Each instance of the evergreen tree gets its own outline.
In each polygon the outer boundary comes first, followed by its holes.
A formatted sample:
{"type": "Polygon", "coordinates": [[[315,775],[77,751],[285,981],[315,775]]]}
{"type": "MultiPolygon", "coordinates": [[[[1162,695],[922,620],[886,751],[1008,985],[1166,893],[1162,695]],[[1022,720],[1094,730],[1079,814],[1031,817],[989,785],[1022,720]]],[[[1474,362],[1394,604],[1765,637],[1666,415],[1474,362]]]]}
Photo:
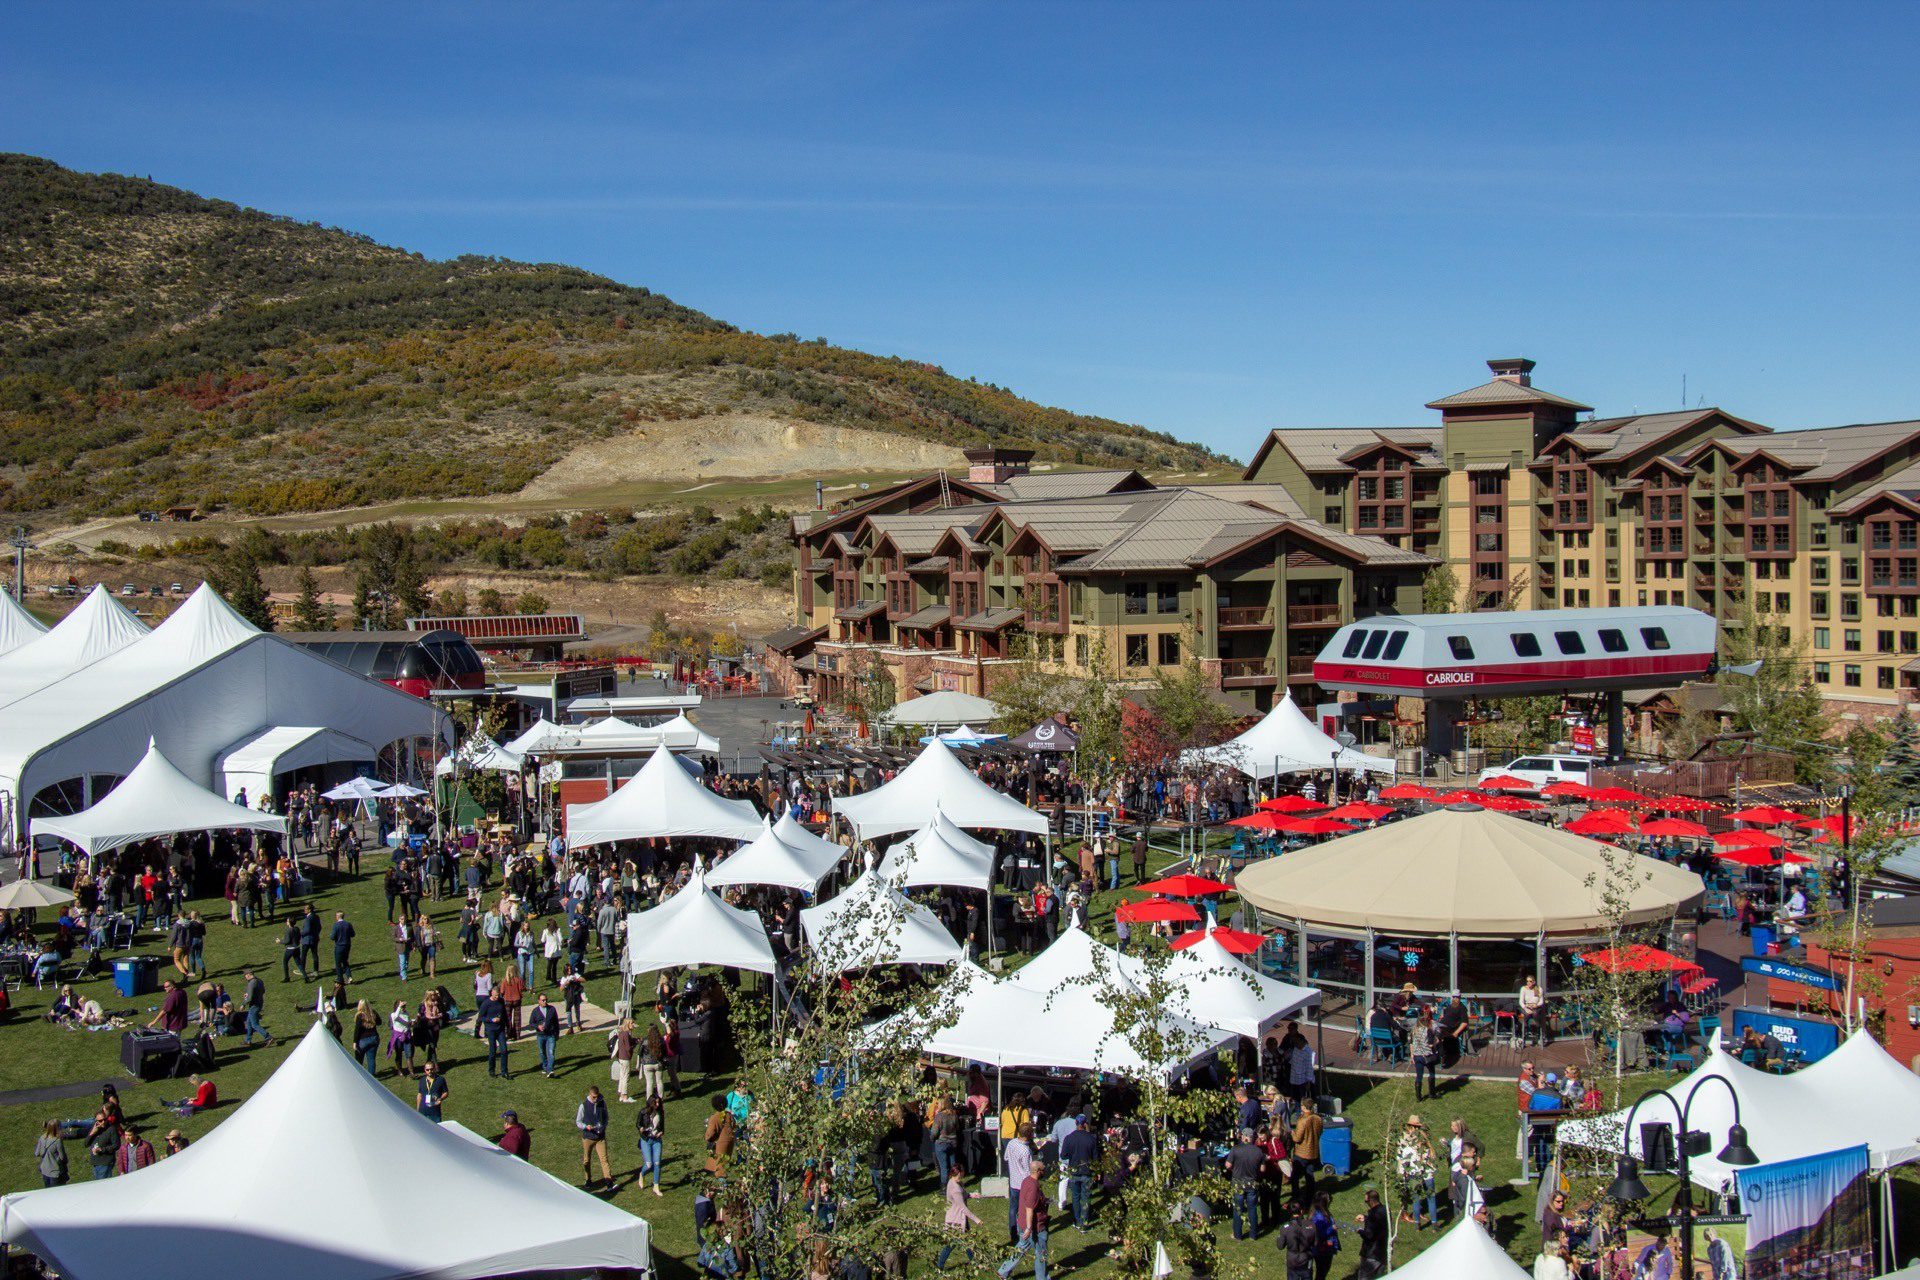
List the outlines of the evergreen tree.
{"type": "Polygon", "coordinates": [[[1896,792],[1900,806],[1905,807],[1920,803],[1920,728],[1904,708],[1890,726],[1890,740],[1886,756],[1887,773],[1896,792]]]}
{"type": "Polygon", "coordinates": [[[334,612],[332,606],[322,600],[311,566],[302,566],[298,577],[295,619],[298,628],[305,631],[320,631],[331,630],[334,625],[334,612]]]}
{"type": "Polygon", "coordinates": [[[1758,671],[1751,676],[1729,673],[1719,677],[1727,689],[1735,730],[1752,733],[1759,745],[1794,757],[1797,781],[1810,785],[1822,785],[1831,770],[1832,752],[1821,744],[1831,724],[1812,677],[1805,644],[1792,642],[1787,629],[1760,618],[1749,596],[1736,616],[1722,624],[1722,650],[1726,667],[1760,663],[1758,671]]]}
{"type": "Polygon", "coordinates": [[[237,613],[263,630],[272,630],[273,622],[268,605],[268,595],[261,573],[258,544],[252,537],[244,539],[227,549],[208,575],[215,589],[237,613]]]}

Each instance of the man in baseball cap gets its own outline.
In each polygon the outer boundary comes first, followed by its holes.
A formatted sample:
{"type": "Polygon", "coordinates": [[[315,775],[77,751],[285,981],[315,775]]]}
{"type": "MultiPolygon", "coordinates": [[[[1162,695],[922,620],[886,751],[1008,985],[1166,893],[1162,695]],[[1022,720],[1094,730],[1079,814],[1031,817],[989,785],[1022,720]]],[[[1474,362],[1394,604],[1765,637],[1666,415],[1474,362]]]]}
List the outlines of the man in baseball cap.
{"type": "Polygon", "coordinates": [[[515,1111],[510,1109],[501,1113],[500,1117],[505,1123],[504,1131],[498,1141],[500,1147],[511,1154],[523,1159],[530,1159],[531,1141],[530,1133],[520,1121],[515,1111]]]}

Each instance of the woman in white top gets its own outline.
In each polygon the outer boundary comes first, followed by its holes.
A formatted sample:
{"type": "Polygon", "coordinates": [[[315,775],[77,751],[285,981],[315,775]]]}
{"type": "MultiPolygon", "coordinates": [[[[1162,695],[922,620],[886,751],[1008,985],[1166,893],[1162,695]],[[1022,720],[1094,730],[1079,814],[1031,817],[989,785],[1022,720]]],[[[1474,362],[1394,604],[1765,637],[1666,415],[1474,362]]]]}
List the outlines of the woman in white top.
{"type": "Polygon", "coordinates": [[[405,1000],[397,1000],[389,1016],[390,1034],[388,1048],[388,1056],[400,1073],[409,1077],[413,1075],[412,1019],[405,1000]]]}
{"type": "Polygon", "coordinates": [[[558,964],[564,949],[564,940],[555,921],[549,919],[540,936],[541,951],[545,961],[547,986],[557,986],[559,981],[558,964]]]}
{"type": "Polygon", "coordinates": [[[1545,1009],[1545,998],[1534,976],[1528,975],[1518,993],[1518,1004],[1523,1038],[1529,1024],[1537,1031],[1539,1042],[1543,1046],[1550,1043],[1550,1036],[1545,1009]]]}

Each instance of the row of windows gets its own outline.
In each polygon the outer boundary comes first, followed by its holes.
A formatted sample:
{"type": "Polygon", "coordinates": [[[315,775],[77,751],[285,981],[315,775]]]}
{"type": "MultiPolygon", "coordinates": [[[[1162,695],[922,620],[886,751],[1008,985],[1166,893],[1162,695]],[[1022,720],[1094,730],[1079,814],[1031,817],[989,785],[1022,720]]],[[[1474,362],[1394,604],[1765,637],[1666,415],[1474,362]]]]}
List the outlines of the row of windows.
{"type": "MultiPolygon", "coordinates": [[[[1842,664],[1842,683],[1844,687],[1855,688],[1862,687],[1862,667],[1857,664],[1842,664]]],[[[1891,690],[1897,687],[1895,670],[1890,667],[1881,667],[1876,670],[1876,687],[1883,690],[1891,690]]],[[[1813,679],[1816,684],[1828,684],[1832,683],[1831,664],[1824,662],[1814,662],[1813,667],[1813,679]]]]}
{"type": "MultiPolygon", "coordinates": [[[[1181,661],[1181,640],[1179,634],[1165,633],[1152,637],[1143,633],[1128,633],[1123,636],[1123,649],[1126,667],[1143,668],[1149,665],[1149,652],[1157,652],[1157,666],[1177,666],[1181,661]],[[1150,642],[1156,642],[1150,650],[1150,642]]],[[[1086,660],[1084,637],[1079,637],[1075,648],[1083,664],[1086,660]]]]}
{"type": "Polygon", "coordinates": [[[1128,583],[1125,589],[1124,600],[1124,612],[1128,615],[1143,615],[1149,612],[1150,599],[1155,607],[1151,611],[1161,613],[1179,613],[1180,583],[1163,581],[1155,584],[1150,592],[1147,583],[1128,583]]]}
{"type": "MultiPolygon", "coordinates": [[[[1360,629],[1348,636],[1342,651],[1342,658],[1391,662],[1397,660],[1404,649],[1408,631],[1360,629]]],[[[1552,633],[1553,642],[1561,656],[1582,656],[1587,652],[1585,635],[1578,630],[1561,630],[1552,633]]],[[[1515,656],[1523,658],[1538,658],[1543,652],[1540,638],[1530,631],[1514,631],[1507,634],[1515,656]]],[[[1602,628],[1596,633],[1601,649],[1607,653],[1626,653],[1630,647],[1624,629],[1602,628]]],[[[1643,627],[1638,630],[1644,646],[1651,651],[1666,651],[1672,647],[1663,627],[1643,627]]],[[[1467,635],[1447,635],[1448,648],[1455,660],[1472,661],[1476,656],[1471,640],[1467,635]]]]}

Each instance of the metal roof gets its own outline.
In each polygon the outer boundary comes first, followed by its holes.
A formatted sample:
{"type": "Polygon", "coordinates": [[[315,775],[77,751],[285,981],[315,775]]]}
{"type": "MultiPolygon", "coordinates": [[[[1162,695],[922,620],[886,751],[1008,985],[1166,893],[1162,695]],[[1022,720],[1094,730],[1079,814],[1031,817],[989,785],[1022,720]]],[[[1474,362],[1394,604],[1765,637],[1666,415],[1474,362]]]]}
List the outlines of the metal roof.
{"type": "Polygon", "coordinates": [[[1312,472],[1350,472],[1353,468],[1341,458],[1358,447],[1374,441],[1414,448],[1438,461],[1444,428],[1439,425],[1417,427],[1385,428],[1283,428],[1270,431],[1267,443],[1285,450],[1305,470],[1312,472]]]}
{"type": "Polygon", "coordinates": [[[1580,411],[1589,411],[1592,407],[1538,388],[1501,378],[1496,378],[1486,383],[1427,403],[1428,408],[1439,409],[1507,405],[1512,404],[1548,404],[1580,411]]]}
{"type": "Polygon", "coordinates": [[[896,625],[901,628],[917,630],[928,629],[947,623],[951,616],[951,608],[946,605],[937,605],[924,608],[898,621],[896,625]]]}
{"type": "Polygon", "coordinates": [[[1015,500],[1092,497],[1116,492],[1124,486],[1136,487],[1152,487],[1135,469],[1108,469],[1091,471],[1031,473],[1016,476],[992,486],[998,492],[1015,500]]]}
{"type": "Polygon", "coordinates": [[[996,631],[1001,630],[1024,617],[1024,610],[1009,608],[991,608],[958,620],[954,624],[957,628],[973,631],[996,631]]]}

